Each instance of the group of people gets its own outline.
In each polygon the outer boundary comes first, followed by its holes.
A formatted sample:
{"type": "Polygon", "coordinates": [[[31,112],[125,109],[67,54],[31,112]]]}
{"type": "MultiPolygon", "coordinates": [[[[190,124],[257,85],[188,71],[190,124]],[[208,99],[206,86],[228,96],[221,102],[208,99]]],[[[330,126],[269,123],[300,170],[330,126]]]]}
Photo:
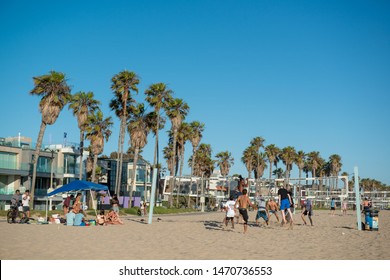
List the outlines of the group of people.
{"type": "MultiPolygon", "coordinates": [[[[292,229],[293,223],[294,203],[291,190],[286,188],[282,185],[277,192],[279,204],[275,202],[273,198],[269,199],[267,202],[263,196],[257,192],[255,198],[255,203],[252,203],[247,194],[248,179],[245,181],[240,175],[236,191],[231,194],[228,201],[222,206],[226,213],[224,220],[225,227],[227,227],[230,221],[233,229],[234,229],[234,218],[238,224],[240,216],[243,219],[244,233],[247,233],[249,215],[248,217],[248,207],[250,206],[257,210],[256,218],[255,219],[256,225],[259,225],[259,219],[261,218],[265,221],[266,225],[269,225],[269,221],[272,215],[275,215],[277,222],[280,222],[278,214],[278,211],[281,211],[282,220],[281,225],[289,224],[289,229],[292,229]]],[[[313,215],[312,204],[310,200],[306,198],[301,217],[305,225],[306,225],[305,215],[309,217],[310,224],[313,226],[312,213],[313,215]]]]}

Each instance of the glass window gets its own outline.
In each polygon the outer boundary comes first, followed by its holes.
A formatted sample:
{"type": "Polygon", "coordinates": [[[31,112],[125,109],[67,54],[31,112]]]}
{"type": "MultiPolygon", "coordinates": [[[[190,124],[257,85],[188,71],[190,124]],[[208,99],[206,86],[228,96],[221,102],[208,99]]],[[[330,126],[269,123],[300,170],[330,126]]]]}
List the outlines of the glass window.
{"type": "Polygon", "coordinates": [[[0,152],[0,168],[11,169],[17,169],[17,154],[4,152],[0,152]]]}

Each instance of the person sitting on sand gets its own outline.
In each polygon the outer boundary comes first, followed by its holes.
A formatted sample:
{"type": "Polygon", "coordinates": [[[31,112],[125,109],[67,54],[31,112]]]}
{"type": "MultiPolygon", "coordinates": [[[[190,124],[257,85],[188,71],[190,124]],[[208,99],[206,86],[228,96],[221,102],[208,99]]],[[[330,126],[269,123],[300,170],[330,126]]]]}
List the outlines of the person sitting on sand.
{"type": "Polygon", "coordinates": [[[81,193],[77,193],[75,200],[72,207],[73,208],[73,212],[76,214],[80,212],[81,210],[81,198],[82,194],[81,193]]]}
{"type": "Polygon", "coordinates": [[[66,225],[69,226],[73,226],[74,224],[75,217],[75,213],[74,213],[73,209],[69,211],[66,215],[66,225]]]}
{"type": "Polygon", "coordinates": [[[118,225],[117,224],[123,225],[123,222],[119,217],[118,213],[111,209],[107,214],[105,217],[105,223],[108,224],[118,225]]]}
{"type": "Polygon", "coordinates": [[[96,223],[99,225],[105,225],[105,211],[103,210],[102,209],[98,215],[97,215],[96,219],[96,223]]]}
{"type": "Polygon", "coordinates": [[[79,211],[81,212],[76,213],[75,216],[74,222],[74,226],[84,226],[86,225],[85,221],[85,217],[83,213],[83,212],[79,211]]]}

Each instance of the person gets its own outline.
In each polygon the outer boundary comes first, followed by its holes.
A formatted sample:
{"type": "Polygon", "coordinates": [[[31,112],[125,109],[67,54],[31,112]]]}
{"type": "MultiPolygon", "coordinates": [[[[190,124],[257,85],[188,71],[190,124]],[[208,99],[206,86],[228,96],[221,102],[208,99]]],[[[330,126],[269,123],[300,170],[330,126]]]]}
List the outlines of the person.
{"type": "Polygon", "coordinates": [[[234,225],[235,209],[235,205],[234,196],[232,195],[230,195],[229,200],[225,203],[224,208],[226,212],[226,216],[224,221],[225,223],[225,229],[228,225],[229,221],[231,221],[232,227],[232,229],[234,229],[234,225]]]}
{"type": "Polygon", "coordinates": [[[313,226],[312,215],[312,205],[311,200],[307,198],[304,203],[304,207],[302,212],[301,217],[305,225],[307,224],[305,218],[306,215],[308,215],[311,226],[313,226]]]}
{"type": "Polygon", "coordinates": [[[14,194],[11,198],[11,207],[15,207],[13,208],[17,207],[15,208],[19,207],[19,206],[20,200],[19,202],[20,195],[20,191],[18,190],[16,190],[14,194]]]}
{"type": "Polygon", "coordinates": [[[287,208],[287,212],[290,216],[290,228],[292,227],[293,223],[293,219],[290,207],[292,203],[291,198],[288,192],[284,186],[282,184],[278,191],[278,196],[280,204],[280,210],[282,213],[282,225],[285,224],[287,224],[285,212],[284,212],[287,208]]]}
{"type": "Polygon", "coordinates": [[[330,204],[331,208],[331,215],[335,215],[335,211],[336,207],[335,200],[333,197],[331,200],[331,206],[330,204]]]}
{"type": "Polygon", "coordinates": [[[143,213],[145,217],[147,214],[147,205],[146,200],[143,204],[143,213]]]}
{"type": "Polygon", "coordinates": [[[266,206],[266,209],[268,213],[268,220],[270,220],[270,216],[273,214],[275,215],[278,223],[279,223],[279,218],[277,212],[279,209],[278,204],[274,201],[273,197],[272,199],[271,197],[266,206]]]}
{"type": "MultiPolygon", "coordinates": [[[[237,201],[238,197],[242,195],[242,191],[241,193],[240,188],[239,181],[238,184],[236,188],[233,193],[233,200],[236,201],[237,201]]],[[[239,223],[239,219],[240,215],[237,208],[234,209],[235,213],[236,223],[237,224],[239,223]]]]}
{"type": "Polygon", "coordinates": [[[342,207],[343,215],[347,215],[347,212],[348,204],[346,199],[344,199],[342,205],[342,207]]]}
{"type": "Polygon", "coordinates": [[[293,195],[292,188],[289,186],[287,190],[288,190],[288,194],[290,195],[291,201],[290,209],[293,214],[295,213],[295,208],[293,195]]]}
{"type": "Polygon", "coordinates": [[[73,208],[73,212],[76,214],[80,212],[81,210],[81,199],[82,195],[81,193],[77,193],[75,200],[72,207],[73,208]]]}
{"type": "Polygon", "coordinates": [[[256,206],[252,203],[247,195],[247,191],[248,190],[244,189],[242,194],[237,200],[235,204],[235,206],[238,206],[238,208],[240,215],[242,215],[244,222],[244,235],[247,231],[248,221],[248,219],[249,218],[247,208],[249,205],[253,207],[254,208],[256,208],[256,206]]]}
{"type": "Polygon", "coordinates": [[[64,200],[63,204],[63,208],[64,214],[65,215],[69,212],[71,203],[73,201],[74,197],[74,196],[72,193],[70,196],[66,196],[68,197],[64,200]]]}
{"type": "Polygon", "coordinates": [[[74,209],[70,210],[66,215],[66,225],[68,226],[72,226],[74,225],[75,217],[76,213],[75,215],[74,209]]]}
{"type": "Polygon", "coordinates": [[[103,210],[102,209],[98,215],[97,215],[96,219],[96,223],[99,225],[105,225],[105,211],[103,210]]]}
{"type": "Polygon", "coordinates": [[[112,210],[113,210],[117,213],[119,213],[119,200],[116,194],[114,194],[110,202],[111,204],[112,210]]]}
{"type": "Polygon", "coordinates": [[[26,190],[22,197],[22,200],[23,212],[25,216],[25,217],[30,218],[30,209],[29,205],[31,197],[30,195],[30,191],[28,190],[26,190]]]}
{"type": "Polygon", "coordinates": [[[365,197],[364,201],[363,202],[363,213],[369,210],[370,208],[370,202],[368,197],[365,197]]]}
{"type": "Polygon", "coordinates": [[[257,193],[256,199],[258,210],[256,216],[256,223],[258,226],[259,222],[258,220],[262,217],[268,226],[268,216],[266,208],[266,203],[264,197],[261,196],[263,195],[257,193]]]}
{"type": "Polygon", "coordinates": [[[87,225],[85,223],[84,215],[81,211],[77,213],[76,212],[74,219],[74,226],[83,226],[87,225]]]}
{"type": "Polygon", "coordinates": [[[118,213],[112,209],[111,208],[105,217],[105,223],[107,224],[111,224],[115,225],[118,224],[123,225],[123,222],[119,217],[118,213]]]}

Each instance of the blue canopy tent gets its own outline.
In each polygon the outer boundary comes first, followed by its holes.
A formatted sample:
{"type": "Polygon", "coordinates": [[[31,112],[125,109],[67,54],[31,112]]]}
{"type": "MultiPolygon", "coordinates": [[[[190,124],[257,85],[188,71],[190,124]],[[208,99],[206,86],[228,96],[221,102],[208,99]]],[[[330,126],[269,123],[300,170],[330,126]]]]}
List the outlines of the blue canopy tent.
{"type": "MultiPolygon", "coordinates": [[[[61,193],[73,192],[86,191],[107,191],[109,195],[108,188],[108,187],[103,185],[94,183],[89,181],[79,180],[75,180],[70,183],[57,188],[51,192],[47,194],[47,198],[48,197],[61,193]]],[[[46,213],[47,213],[47,204],[46,206],[46,213]]],[[[96,208],[94,205],[95,211],[96,213],[96,208]]],[[[47,218],[47,214],[46,214],[46,218],[47,218]]],[[[91,195],[92,197],[92,192],[91,195]]]]}

